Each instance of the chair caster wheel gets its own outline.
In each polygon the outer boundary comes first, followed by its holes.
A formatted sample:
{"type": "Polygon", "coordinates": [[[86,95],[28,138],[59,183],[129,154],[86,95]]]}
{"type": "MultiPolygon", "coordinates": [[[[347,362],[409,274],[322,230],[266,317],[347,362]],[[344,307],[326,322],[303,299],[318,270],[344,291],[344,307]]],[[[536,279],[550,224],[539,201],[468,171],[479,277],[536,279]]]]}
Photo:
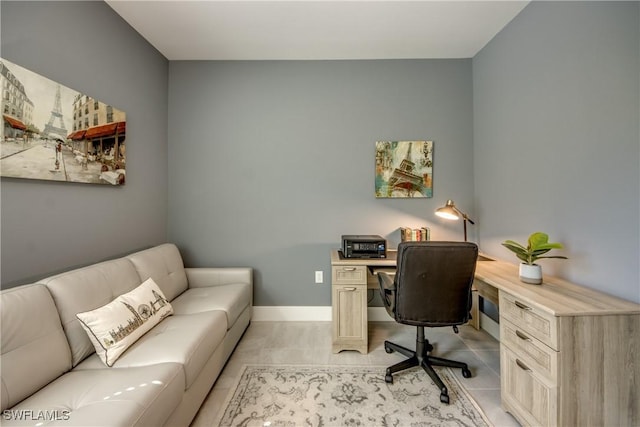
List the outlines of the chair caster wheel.
{"type": "Polygon", "coordinates": [[[462,376],[465,378],[469,378],[473,375],[471,375],[471,371],[468,369],[462,369],[462,376]]]}
{"type": "Polygon", "coordinates": [[[391,384],[393,384],[393,379],[392,375],[386,375],[385,378],[385,382],[391,384]]]}
{"type": "Polygon", "coordinates": [[[440,400],[442,403],[449,404],[449,396],[446,394],[441,394],[440,396],[440,400]]]}

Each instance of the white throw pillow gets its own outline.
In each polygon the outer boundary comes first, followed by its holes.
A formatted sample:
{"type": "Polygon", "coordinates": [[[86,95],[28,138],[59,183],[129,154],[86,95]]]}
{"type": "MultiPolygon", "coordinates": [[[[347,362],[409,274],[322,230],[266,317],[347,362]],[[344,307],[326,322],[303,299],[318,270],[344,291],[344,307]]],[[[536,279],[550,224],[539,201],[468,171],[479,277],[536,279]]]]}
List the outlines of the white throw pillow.
{"type": "Polygon", "coordinates": [[[109,304],[91,311],[75,314],[87,333],[96,350],[97,354],[106,365],[111,367],[124,351],[163,319],[173,313],[172,307],[156,283],[150,278],[135,289],[118,297],[109,304]]]}

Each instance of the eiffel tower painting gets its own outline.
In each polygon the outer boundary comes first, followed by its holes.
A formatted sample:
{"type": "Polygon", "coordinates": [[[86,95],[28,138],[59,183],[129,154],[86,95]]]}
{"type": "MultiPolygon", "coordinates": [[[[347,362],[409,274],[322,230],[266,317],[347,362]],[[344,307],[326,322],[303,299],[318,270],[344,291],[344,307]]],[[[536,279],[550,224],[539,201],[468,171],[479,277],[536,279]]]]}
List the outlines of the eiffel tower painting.
{"type": "Polygon", "coordinates": [[[61,104],[60,84],[59,86],[58,84],[53,108],[51,112],[51,116],[42,133],[45,136],[50,139],[60,139],[64,140],[67,135],[67,131],[63,119],[61,104]],[[59,127],[54,126],[54,122],[57,118],[59,121],[59,127]]]}
{"type": "Polygon", "coordinates": [[[0,57],[0,112],[2,116],[0,134],[0,176],[5,177],[119,186],[124,185],[127,171],[126,112],[40,75],[0,57]]]}
{"type": "Polygon", "coordinates": [[[433,141],[376,141],[376,166],[375,193],[377,198],[432,198],[433,141]]]}

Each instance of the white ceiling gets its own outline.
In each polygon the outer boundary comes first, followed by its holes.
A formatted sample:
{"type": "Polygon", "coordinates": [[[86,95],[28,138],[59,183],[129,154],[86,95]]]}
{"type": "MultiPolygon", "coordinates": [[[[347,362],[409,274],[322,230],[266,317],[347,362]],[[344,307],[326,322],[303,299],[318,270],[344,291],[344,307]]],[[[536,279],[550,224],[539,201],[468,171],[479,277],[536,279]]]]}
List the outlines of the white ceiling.
{"type": "Polygon", "coordinates": [[[373,59],[426,58],[471,58],[530,2],[509,0],[495,1],[473,1],[451,0],[446,1],[354,0],[347,1],[269,0],[248,1],[244,0],[177,0],[106,0],[107,4],[113,9],[169,60],[270,60],[373,59]]]}

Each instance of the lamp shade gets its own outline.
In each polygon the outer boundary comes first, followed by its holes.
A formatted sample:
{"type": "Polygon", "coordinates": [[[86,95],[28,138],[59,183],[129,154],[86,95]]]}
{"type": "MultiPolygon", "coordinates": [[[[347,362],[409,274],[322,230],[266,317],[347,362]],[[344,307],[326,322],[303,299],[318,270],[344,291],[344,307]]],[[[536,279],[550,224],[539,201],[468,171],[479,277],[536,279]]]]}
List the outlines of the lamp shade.
{"type": "Polygon", "coordinates": [[[463,219],[464,235],[464,241],[467,242],[467,221],[471,223],[471,224],[475,224],[474,221],[469,218],[466,213],[461,212],[455,205],[453,201],[450,198],[447,202],[446,205],[440,208],[436,209],[435,214],[440,217],[450,220],[454,220],[463,219]]]}
{"type": "Polygon", "coordinates": [[[455,205],[453,201],[449,199],[445,206],[438,208],[435,213],[438,216],[450,220],[456,220],[460,219],[460,214],[455,205]]]}

